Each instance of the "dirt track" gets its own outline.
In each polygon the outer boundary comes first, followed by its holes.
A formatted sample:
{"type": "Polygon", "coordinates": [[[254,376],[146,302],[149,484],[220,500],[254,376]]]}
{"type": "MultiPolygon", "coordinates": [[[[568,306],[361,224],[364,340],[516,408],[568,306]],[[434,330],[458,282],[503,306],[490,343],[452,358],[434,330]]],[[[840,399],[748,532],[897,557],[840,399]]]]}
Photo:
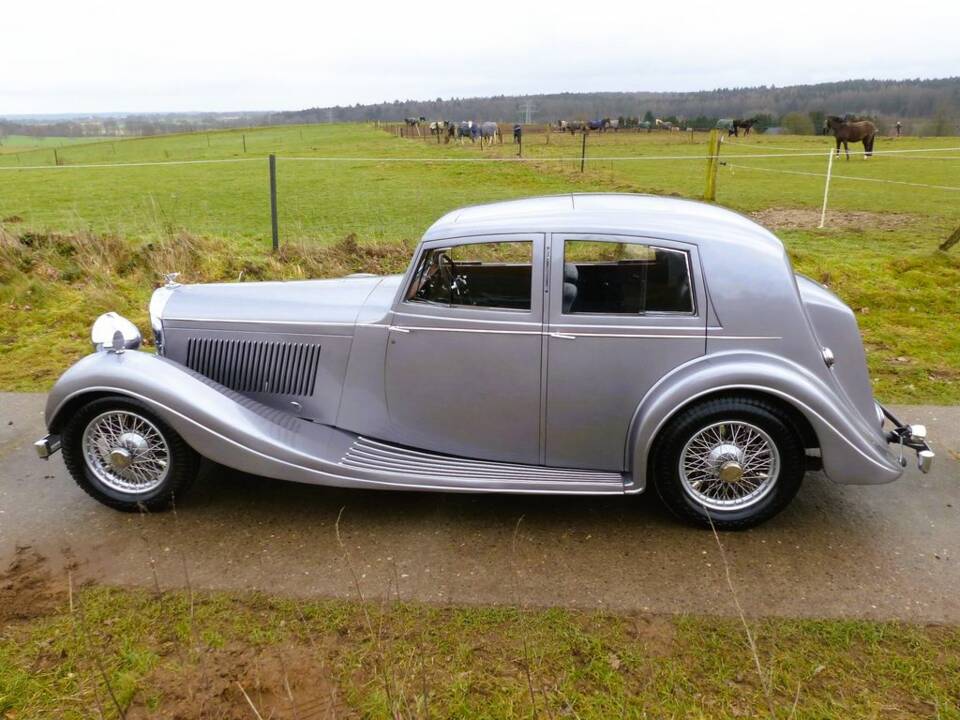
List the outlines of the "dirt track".
{"type": "MultiPolygon", "coordinates": [[[[343,507],[340,531],[368,597],[379,596],[396,573],[402,598],[433,602],[556,605],[633,611],[731,614],[734,609],[713,535],[675,523],[652,497],[622,499],[547,498],[346,491],[276,482],[208,467],[176,513],[134,517],[108,510],[87,497],[69,478],[58,455],[47,464],[36,459],[30,443],[42,434],[43,395],[0,394],[0,571],[36,552],[47,558],[44,569],[53,583],[72,565],[75,580],[168,587],[190,584],[195,588],[254,590],[315,596],[354,596],[352,582],[335,537],[335,520],[343,507]],[[518,521],[516,553],[511,550],[518,521]]],[[[927,424],[938,455],[933,474],[924,477],[912,469],[898,483],[872,487],[839,487],[819,476],[809,477],[796,501],[782,516],[754,531],[722,536],[742,604],[751,615],[848,616],[960,623],[960,407],[897,408],[899,416],[927,424]]]]}

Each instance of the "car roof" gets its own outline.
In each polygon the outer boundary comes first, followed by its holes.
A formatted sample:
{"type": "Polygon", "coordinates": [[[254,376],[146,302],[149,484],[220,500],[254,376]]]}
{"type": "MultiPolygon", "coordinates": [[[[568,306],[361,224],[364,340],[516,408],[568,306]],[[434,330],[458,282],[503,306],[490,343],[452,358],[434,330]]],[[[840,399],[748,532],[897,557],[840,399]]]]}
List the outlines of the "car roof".
{"type": "Polygon", "coordinates": [[[764,249],[782,251],[782,243],[770,232],[746,216],[716,205],[683,199],[649,195],[622,193],[584,193],[536,197],[464,207],[445,214],[428,229],[422,240],[429,240],[490,233],[531,232],[608,233],[686,239],[722,241],[726,239],[742,244],[751,242],[764,249]]]}

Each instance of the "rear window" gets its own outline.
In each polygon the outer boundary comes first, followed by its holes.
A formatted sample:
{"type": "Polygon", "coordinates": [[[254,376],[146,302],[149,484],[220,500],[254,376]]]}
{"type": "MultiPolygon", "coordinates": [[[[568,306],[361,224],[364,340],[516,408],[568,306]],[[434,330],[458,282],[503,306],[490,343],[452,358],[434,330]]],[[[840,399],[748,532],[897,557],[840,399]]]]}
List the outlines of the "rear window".
{"type": "Polygon", "coordinates": [[[692,313],[694,309],[689,267],[689,255],[685,251],[654,246],[645,243],[574,240],[565,242],[564,251],[563,312],[569,314],[606,314],[629,315],[648,313],[692,313]]]}

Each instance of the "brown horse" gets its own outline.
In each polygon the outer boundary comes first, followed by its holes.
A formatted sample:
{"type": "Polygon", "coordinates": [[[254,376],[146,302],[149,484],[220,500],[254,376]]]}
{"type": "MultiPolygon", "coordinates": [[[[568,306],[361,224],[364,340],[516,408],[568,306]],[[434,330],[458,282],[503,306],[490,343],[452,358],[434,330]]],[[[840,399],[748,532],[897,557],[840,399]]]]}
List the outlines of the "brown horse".
{"type": "Polygon", "coordinates": [[[748,136],[752,128],[757,122],[756,118],[750,118],[748,119],[734,119],[728,133],[733,135],[739,138],[739,131],[744,130],[744,136],[748,136]]]}
{"type": "Polygon", "coordinates": [[[836,116],[829,116],[826,121],[825,131],[832,131],[836,139],[836,152],[839,157],[841,143],[843,144],[847,160],[850,159],[848,142],[863,142],[864,148],[864,160],[873,155],[874,142],[877,132],[876,126],[871,121],[849,121],[836,116]]]}

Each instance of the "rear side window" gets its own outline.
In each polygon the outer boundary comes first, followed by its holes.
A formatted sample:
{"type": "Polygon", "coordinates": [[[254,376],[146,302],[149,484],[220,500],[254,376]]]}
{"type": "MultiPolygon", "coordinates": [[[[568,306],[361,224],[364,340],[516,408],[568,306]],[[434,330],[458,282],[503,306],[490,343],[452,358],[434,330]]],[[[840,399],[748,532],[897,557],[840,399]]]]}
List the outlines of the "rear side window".
{"type": "Polygon", "coordinates": [[[531,241],[507,241],[457,245],[444,248],[434,248],[424,252],[405,296],[406,302],[421,302],[456,307],[471,307],[501,309],[530,310],[531,306],[532,267],[533,247],[531,241]]]}
{"type": "Polygon", "coordinates": [[[631,242],[578,241],[565,241],[564,252],[563,313],[572,314],[584,313],[629,315],[647,313],[690,313],[694,312],[689,266],[689,255],[684,251],[631,242]]]}

